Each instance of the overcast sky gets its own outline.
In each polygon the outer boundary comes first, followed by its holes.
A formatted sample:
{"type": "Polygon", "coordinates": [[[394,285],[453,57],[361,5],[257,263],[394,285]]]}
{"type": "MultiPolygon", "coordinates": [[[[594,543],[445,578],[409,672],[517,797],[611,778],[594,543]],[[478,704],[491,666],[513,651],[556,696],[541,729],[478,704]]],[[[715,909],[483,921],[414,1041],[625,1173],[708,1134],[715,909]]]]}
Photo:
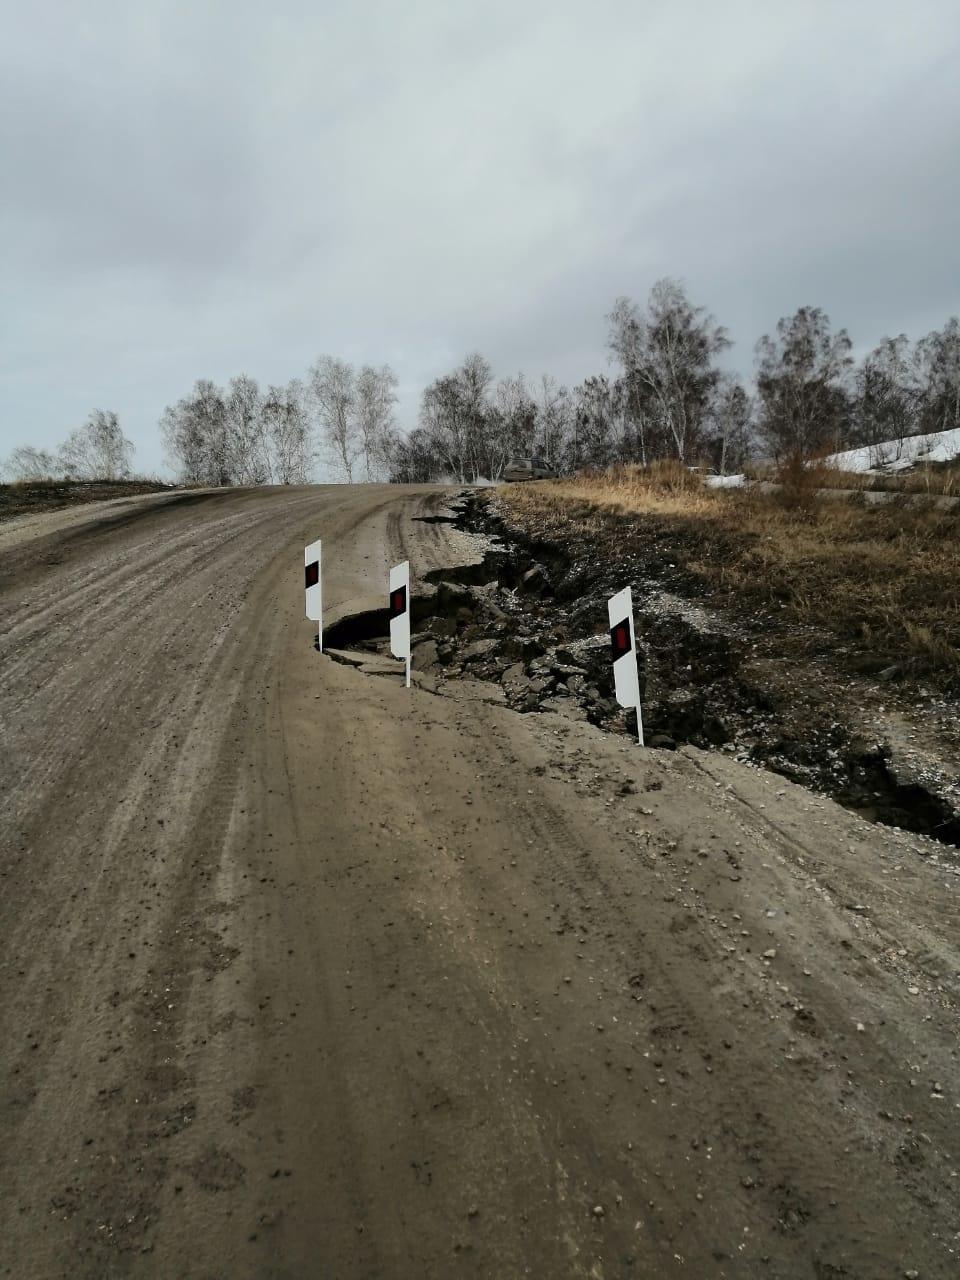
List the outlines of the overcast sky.
{"type": "Polygon", "coordinates": [[[157,418],[201,376],[223,381],[243,370],[267,384],[303,374],[318,352],[394,366],[401,380],[401,422],[413,426],[421,386],[478,348],[501,374],[550,372],[569,385],[607,368],[605,316],[619,293],[642,300],[657,277],[674,275],[731,330],[730,364],[750,373],[755,339],[802,303],[823,306],[863,350],[888,332],[920,336],[960,311],[960,9],[957,0],[670,0],[338,0],[189,0],[48,0],[43,5],[0,0],[0,458],[19,442],[53,447],[95,407],[117,410],[143,471],[163,468],[157,418]]]}

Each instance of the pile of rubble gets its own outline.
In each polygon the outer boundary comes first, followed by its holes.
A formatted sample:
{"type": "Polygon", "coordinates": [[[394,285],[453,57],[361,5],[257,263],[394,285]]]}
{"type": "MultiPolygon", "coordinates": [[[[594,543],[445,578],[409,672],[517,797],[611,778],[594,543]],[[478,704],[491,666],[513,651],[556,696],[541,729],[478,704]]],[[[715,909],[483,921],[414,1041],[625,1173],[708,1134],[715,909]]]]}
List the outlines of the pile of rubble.
{"type": "MultiPolygon", "coordinates": [[[[427,574],[428,591],[413,598],[413,668],[444,681],[465,677],[499,684],[508,705],[520,713],[553,712],[619,733],[636,733],[635,715],[615,702],[606,603],[610,596],[629,583],[635,598],[640,686],[647,746],[669,750],[681,744],[724,750],[747,764],[764,767],[830,795],[867,816],[960,844],[960,813],[942,795],[902,780],[885,744],[865,739],[828,708],[811,700],[801,682],[788,690],[764,682],[753,635],[696,601],[671,592],[627,551],[611,562],[585,539],[564,546],[534,541],[506,523],[495,502],[467,494],[454,510],[459,528],[483,535],[489,549],[480,564],[427,574]]],[[[372,628],[370,616],[344,621],[330,644],[387,655],[385,610],[381,626],[372,628]]]]}

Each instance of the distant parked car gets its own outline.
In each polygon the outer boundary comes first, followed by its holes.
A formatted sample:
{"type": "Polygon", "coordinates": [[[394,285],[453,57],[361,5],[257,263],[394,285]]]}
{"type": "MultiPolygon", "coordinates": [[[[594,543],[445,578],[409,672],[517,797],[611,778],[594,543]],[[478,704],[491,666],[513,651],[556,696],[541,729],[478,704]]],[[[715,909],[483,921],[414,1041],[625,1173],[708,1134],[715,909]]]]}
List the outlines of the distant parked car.
{"type": "Polygon", "coordinates": [[[537,457],[527,457],[525,458],[512,458],[505,467],[502,476],[505,481],[512,482],[547,479],[555,477],[556,473],[544,459],[537,457]]]}

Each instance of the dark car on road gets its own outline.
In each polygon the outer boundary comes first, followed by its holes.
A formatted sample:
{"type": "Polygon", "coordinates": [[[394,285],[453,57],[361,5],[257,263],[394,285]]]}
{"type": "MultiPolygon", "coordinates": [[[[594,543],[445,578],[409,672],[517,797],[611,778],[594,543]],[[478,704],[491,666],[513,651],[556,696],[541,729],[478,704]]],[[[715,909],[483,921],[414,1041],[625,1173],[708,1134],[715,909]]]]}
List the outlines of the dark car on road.
{"type": "Polygon", "coordinates": [[[510,459],[504,468],[502,475],[503,481],[512,482],[552,478],[556,475],[555,471],[544,459],[537,457],[516,457],[510,459]]]}

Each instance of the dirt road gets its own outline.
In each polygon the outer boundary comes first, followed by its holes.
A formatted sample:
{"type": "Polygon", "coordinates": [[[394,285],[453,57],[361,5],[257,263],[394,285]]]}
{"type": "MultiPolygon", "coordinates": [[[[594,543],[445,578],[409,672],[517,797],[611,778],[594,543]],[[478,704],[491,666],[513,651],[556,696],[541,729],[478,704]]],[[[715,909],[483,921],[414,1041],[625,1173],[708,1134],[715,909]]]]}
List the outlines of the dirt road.
{"type": "Polygon", "coordinates": [[[303,611],[302,544],[324,537],[326,603],[343,608],[378,589],[388,564],[407,555],[420,573],[464,555],[450,526],[416,519],[443,509],[439,490],[336,487],[166,496],[0,537],[0,1274],[12,1277],[384,1278],[471,1277],[802,1277],[821,1280],[956,1276],[960,1270],[960,1079],[958,1075],[958,884],[948,849],[872,825],[818,797],[717,754],[654,752],[555,714],[516,715],[468,681],[438,694],[339,665],[316,653],[303,611]]]}

